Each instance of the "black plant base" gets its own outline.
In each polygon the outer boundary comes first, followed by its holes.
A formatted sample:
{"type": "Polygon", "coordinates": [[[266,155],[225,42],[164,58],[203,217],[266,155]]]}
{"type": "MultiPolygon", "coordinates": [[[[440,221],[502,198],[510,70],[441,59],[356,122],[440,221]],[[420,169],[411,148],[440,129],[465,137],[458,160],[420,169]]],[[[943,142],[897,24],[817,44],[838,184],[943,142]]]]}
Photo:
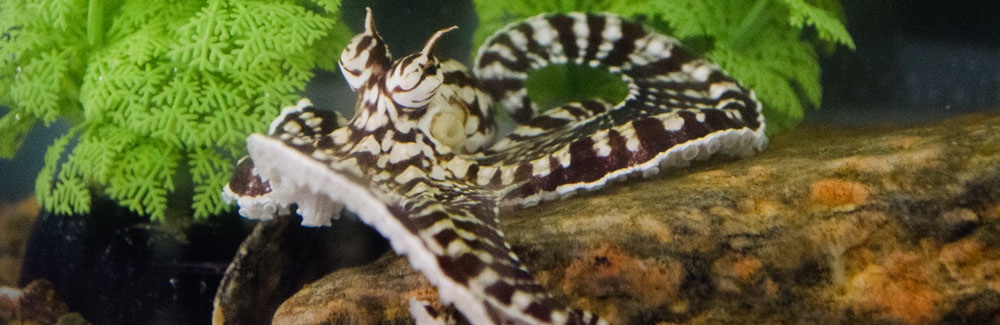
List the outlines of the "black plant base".
{"type": "Polygon", "coordinates": [[[27,248],[19,285],[23,286],[36,279],[48,279],[73,313],[77,312],[93,324],[211,324],[213,301],[227,267],[232,262],[241,243],[256,226],[272,230],[276,227],[283,229],[277,233],[266,231],[261,234],[270,240],[257,239],[248,244],[248,253],[236,258],[242,271],[253,271],[230,276],[227,294],[247,293],[255,295],[239,306],[231,306],[232,320],[253,320],[248,323],[267,323],[279,303],[293,294],[303,285],[337,269],[369,263],[388,251],[388,242],[347,211],[329,227],[312,228],[299,226],[301,220],[297,215],[283,216],[279,222],[259,222],[245,220],[234,211],[199,222],[179,232],[170,230],[108,200],[95,200],[90,215],[57,215],[43,211],[33,227],[27,248]],[[268,290],[259,290],[261,285],[274,285],[268,290]],[[275,280],[264,284],[255,280],[275,280]]]}
{"type": "Polygon", "coordinates": [[[151,223],[148,218],[136,215],[112,201],[95,199],[90,215],[57,215],[42,211],[34,226],[28,244],[20,282],[22,286],[36,279],[49,279],[73,312],[78,312],[93,324],[206,324],[210,322],[213,297],[225,270],[243,239],[254,226],[232,211],[172,233],[159,223],[151,223]]]}
{"type": "Polygon", "coordinates": [[[261,222],[244,242],[226,273],[218,290],[213,318],[217,323],[234,324],[269,324],[275,312],[283,302],[301,289],[306,284],[311,283],[336,270],[368,264],[389,251],[389,243],[372,228],[362,223],[358,217],[344,209],[339,219],[333,220],[331,227],[305,227],[300,225],[302,218],[295,213],[279,216],[271,221],[261,222]]]}

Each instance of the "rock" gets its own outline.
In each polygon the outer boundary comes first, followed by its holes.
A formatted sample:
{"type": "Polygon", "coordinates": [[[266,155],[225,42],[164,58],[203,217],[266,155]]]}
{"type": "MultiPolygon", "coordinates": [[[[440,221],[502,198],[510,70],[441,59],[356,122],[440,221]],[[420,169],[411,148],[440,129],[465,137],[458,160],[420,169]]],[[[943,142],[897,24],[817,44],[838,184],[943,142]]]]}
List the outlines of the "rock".
{"type": "Polygon", "coordinates": [[[20,319],[26,321],[33,321],[44,324],[48,324],[55,323],[60,316],[68,312],[68,308],[66,304],[57,294],[51,282],[44,280],[35,280],[28,284],[22,291],[18,304],[19,309],[18,314],[20,319]]]}
{"type": "Polygon", "coordinates": [[[78,313],[71,312],[60,316],[55,325],[90,325],[91,323],[84,319],[82,315],[78,313]]]}
{"type": "Polygon", "coordinates": [[[321,279],[305,286],[293,296],[282,303],[274,315],[273,324],[319,324],[323,323],[344,324],[386,324],[408,319],[409,313],[407,302],[410,297],[432,302],[431,306],[440,311],[442,306],[437,301],[437,292],[421,274],[411,271],[408,261],[389,254],[371,264],[332,273],[321,279]]]}
{"type": "MultiPolygon", "coordinates": [[[[578,308],[591,310],[618,324],[675,323],[861,323],[1000,322],[1000,210],[1000,115],[974,115],[923,126],[861,130],[834,130],[805,127],[773,139],[770,147],[755,158],[739,160],[718,159],[646,179],[637,179],[583,195],[501,214],[502,226],[514,250],[552,294],[578,308]]],[[[336,271],[306,286],[281,306],[272,320],[276,323],[410,322],[406,302],[412,296],[434,301],[436,294],[403,258],[390,253],[374,264],[336,271]]]]}
{"type": "Polygon", "coordinates": [[[227,269],[215,297],[212,321],[216,324],[263,324],[269,322],[279,305],[306,284],[314,281],[335,270],[369,263],[388,250],[388,243],[372,229],[365,226],[351,213],[342,213],[341,219],[333,221],[333,227],[300,227],[301,218],[296,215],[285,215],[266,222],[260,222],[239,248],[233,261],[227,269]]]}
{"type": "Polygon", "coordinates": [[[29,324],[55,324],[64,315],[68,313],[68,306],[58,295],[51,282],[43,279],[33,281],[20,290],[8,288],[0,288],[0,323],[29,324]]]}

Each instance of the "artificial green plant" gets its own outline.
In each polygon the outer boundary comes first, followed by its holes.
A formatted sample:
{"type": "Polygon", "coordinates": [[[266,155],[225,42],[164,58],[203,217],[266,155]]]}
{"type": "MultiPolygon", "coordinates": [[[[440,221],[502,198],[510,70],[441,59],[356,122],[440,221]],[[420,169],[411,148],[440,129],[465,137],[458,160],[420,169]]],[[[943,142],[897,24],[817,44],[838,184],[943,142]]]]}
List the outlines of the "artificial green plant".
{"type": "MultiPolygon", "coordinates": [[[[645,22],[663,33],[680,39],[686,46],[701,53],[718,64],[746,86],[754,90],[763,104],[770,134],[789,129],[801,120],[807,107],[818,107],[821,97],[820,72],[817,49],[824,50],[840,45],[853,49],[855,44],[843,25],[843,15],[839,0],[647,0],[629,1],[607,0],[514,0],[505,1],[474,0],[480,23],[475,33],[475,48],[496,30],[509,23],[541,13],[581,12],[610,12],[645,22]]],[[[584,92],[608,95],[608,102],[616,102],[622,98],[623,91],[597,89],[584,92]]],[[[535,84],[547,86],[572,84],[571,82],[548,82],[535,84]]],[[[621,86],[613,82],[600,82],[600,85],[621,86]]],[[[528,81],[529,93],[533,92],[531,76],[528,81]]],[[[573,82],[577,76],[564,78],[573,82]]],[[[545,89],[549,93],[559,90],[545,89]]]]}
{"type": "Polygon", "coordinates": [[[339,0],[263,1],[239,0],[117,0],[2,0],[0,10],[0,104],[10,109],[0,120],[0,158],[11,158],[32,126],[38,123],[49,124],[61,117],[71,123],[70,131],[56,140],[45,155],[45,165],[36,182],[36,196],[45,209],[59,213],[89,213],[91,193],[103,193],[138,213],[159,221],[175,211],[202,219],[225,209],[219,193],[231,174],[234,158],[244,155],[245,138],[249,133],[266,131],[267,123],[285,106],[295,102],[316,68],[336,70],[337,55],[352,34],[339,21],[339,0]]]}

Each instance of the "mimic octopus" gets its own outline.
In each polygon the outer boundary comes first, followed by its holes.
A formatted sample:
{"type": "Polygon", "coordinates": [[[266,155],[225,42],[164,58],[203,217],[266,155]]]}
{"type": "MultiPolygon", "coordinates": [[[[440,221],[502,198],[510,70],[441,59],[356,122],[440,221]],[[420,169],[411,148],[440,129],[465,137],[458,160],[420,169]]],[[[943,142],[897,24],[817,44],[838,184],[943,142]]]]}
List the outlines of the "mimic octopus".
{"type": "MultiPolygon", "coordinates": [[[[354,116],[348,121],[333,112],[314,108],[307,99],[285,109],[271,124],[267,135],[253,134],[247,140],[249,159],[242,159],[222,195],[238,202],[242,216],[264,220],[289,211],[294,202],[305,226],[326,226],[345,207],[388,239],[395,252],[403,255],[437,288],[442,304],[451,304],[472,324],[517,323],[603,324],[596,314],[571,308],[546,292],[505,241],[499,213],[501,207],[526,206],[596,188],[632,174],[655,175],[659,170],[720,154],[745,157],[766,147],[765,124],[756,96],[714,64],[685,51],[677,40],[610,13],[541,14],[509,25],[492,35],[478,51],[472,75],[457,61],[440,61],[431,53],[437,39],[456,26],[435,32],[421,51],[393,61],[368,11],[364,31],[353,38],[341,55],[339,65],[350,87],[358,93],[354,116]],[[569,103],[540,113],[524,87],[529,72],[553,64],[574,64],[607,69],[627,82],[628,96],[614,105],[597,100],[569,103]],[[519,123],[511,134],[493,142],[497,132],[491,107],[497,101],[519,123]]],[[[421,302],[410,300],[410,311],[417,320],[434,320],[435,311],[421,302]]]]}

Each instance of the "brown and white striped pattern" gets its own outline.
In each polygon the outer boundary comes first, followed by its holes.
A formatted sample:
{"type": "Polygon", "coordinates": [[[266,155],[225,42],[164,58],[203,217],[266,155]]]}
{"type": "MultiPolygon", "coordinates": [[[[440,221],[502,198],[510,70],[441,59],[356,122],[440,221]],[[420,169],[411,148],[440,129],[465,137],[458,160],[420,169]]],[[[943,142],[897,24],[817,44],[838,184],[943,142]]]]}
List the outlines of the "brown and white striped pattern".
{"type": "Polygon", "coordinates": [[[280,209],[264,209],[265,203],[281,208],[296,203],[306,225],[327,225],[336,201],[345,205],[389,239],[396,252],[403,254],[438,288],[443,303],[452,303],[471,323],[533,323],[584,324],[603,323],[596,315],[571,309],[546,293],[505,242],[498,213],[501,205],[528,205],[605,185],[609,181],[632,174],[653,175],[662,167],[680,166],[717,154],[747,156],[766,146],[761,108],[754,95],[713,64],[688,54],[677,41],[610,14],[541,15],[507,26],[489,39],[479,52],[473,78],[457,62],[440,62],[430,54],[434,43],[447,29],[434,34],[423,50],[393,62],[377,33],[369,11],[365,31],[354,38],[342,56],[341,67],[352,88],[359,93],[354,117],[346,123],[331,113],[320,113],[305,103],[285,110],[272,125],[269,136],[251,135],[247,145],[254,163],[241,166],[225,191],[244,206],[244,198],[257,195],[244,216],[261,218],[280,209]],[[621,75],[630,87],[628,97],[615,104],[593,101],[571,103],[540,113],[528,97],[523,85],[530,70],[561,63],[601,66],[621,75]],[[495,98],[520,122],[514,132],[493,144],[495,128],[489,106],[495,98]]]}

